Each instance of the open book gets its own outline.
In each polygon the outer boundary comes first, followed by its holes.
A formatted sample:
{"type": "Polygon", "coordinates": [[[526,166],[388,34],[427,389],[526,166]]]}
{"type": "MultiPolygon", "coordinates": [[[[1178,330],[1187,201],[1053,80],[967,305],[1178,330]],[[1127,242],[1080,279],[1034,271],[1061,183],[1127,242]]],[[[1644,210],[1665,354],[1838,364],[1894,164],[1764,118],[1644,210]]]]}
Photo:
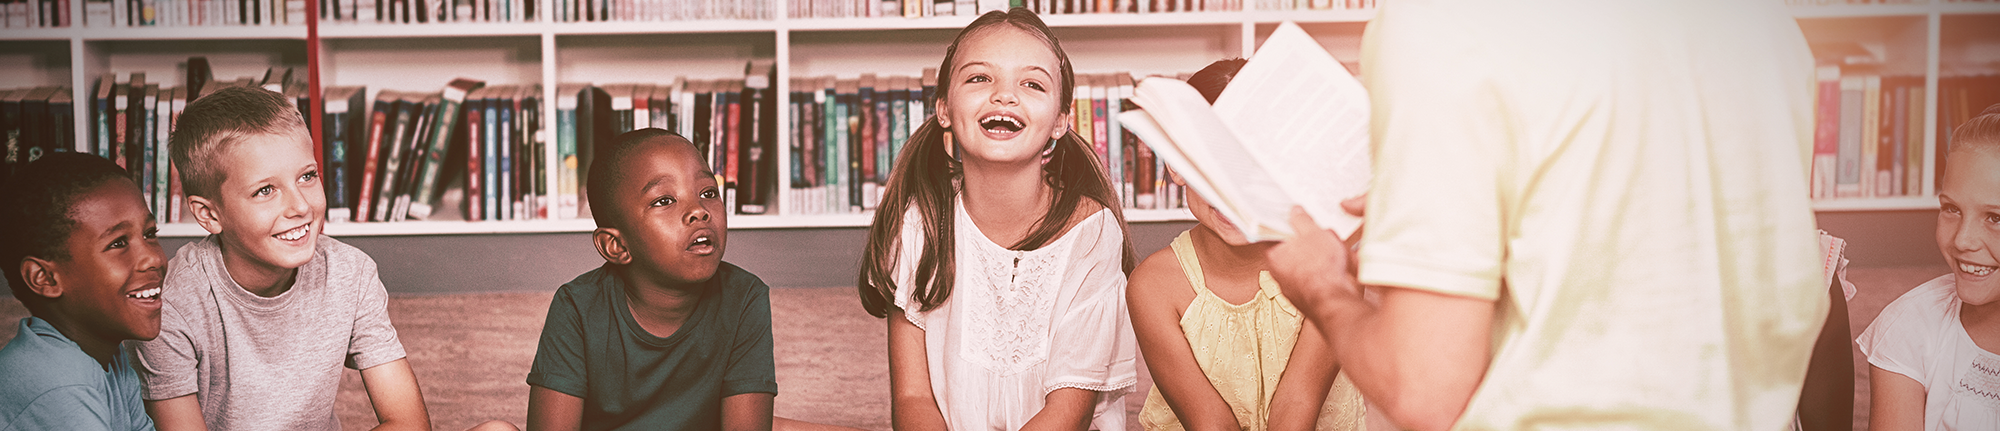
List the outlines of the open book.
{"type": "Polygon", "coordinates": [[[1347,239],[1360,225],[1361,219],[1342,210],[1339,202],[1366,192],[1372,175],[1369,148],[1370,106],[1365,89],[1338,61],[1293,22],[1282,23],[1234,78],[1211,107],[1196,89],[1177,79],[1148,77],[1136,85],[1133,101],[1144,109],[1118,115],[1126,130],[1136,134],[1198,194],[1243,231],[1249,241],[1283,240],[1293,235],[1288,219],[1291,206],[1301,206],[1322,226],[1347,239]]]}

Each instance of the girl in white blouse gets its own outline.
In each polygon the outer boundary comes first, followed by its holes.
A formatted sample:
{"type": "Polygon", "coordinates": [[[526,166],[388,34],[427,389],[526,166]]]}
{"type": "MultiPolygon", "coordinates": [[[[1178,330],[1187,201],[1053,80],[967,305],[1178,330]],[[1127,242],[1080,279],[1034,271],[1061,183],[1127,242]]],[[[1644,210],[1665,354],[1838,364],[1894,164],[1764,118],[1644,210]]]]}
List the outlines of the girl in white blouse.
{"type": "Polygon", "coordinates": [[[940,69],[935,116],[915,133],[898,157],[870,233],[858,293],[870,314],[888,318],[895,429],[1012,430],[1026,429],[1125,430],[1127,420],[1123,398],[1136,381],[1135,345],[1123,294],[1134,259],[1112,187],[1088,143],[1071,129],[1074,74],[1054,35],[1032,12],[1018,8],[986,13],[967,26],[948,49],[940,69]]]}

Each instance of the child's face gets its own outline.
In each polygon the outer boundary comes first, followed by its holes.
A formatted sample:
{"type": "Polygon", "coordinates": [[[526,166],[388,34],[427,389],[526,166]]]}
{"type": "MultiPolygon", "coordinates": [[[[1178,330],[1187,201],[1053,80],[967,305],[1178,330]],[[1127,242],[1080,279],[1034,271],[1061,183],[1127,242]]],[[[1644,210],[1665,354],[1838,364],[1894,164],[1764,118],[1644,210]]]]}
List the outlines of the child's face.
{"type": "Polygon", "coordinates": [[[623,178],[615,187],[614,205],[624,218],[618,229],[631,258],[632,268],[664,276],[665,280],[678,283],[689,283],[707,280],[715,273],[726,249],[727,210],[714,174],[707,168],[693,146],[680,138],[670,137],[643,144],[627,159],[623,178]]]}
{"type": "Polygon", "coordinates": [[[154,220],[136,185],[128,179],[118,178],[99,184],[80,197],[70,213],[75,225],[65,246],[70,259],[51,262],[50,267],[64,291],[55,304],[87,334],[73,334],[109,341],[154,339],[160,332],[161,288],[166,260],[156,237],[157,231],[154,220]]]}
{"type": "Polygon", "coordinates": [[[314,253],[325,207],[325,195],[310,141],[302,136],[259,134],[219,153],[219,165],[225,174],[216,197],[208,200],[215,210],[215,220],[202,223],[210,232],[221,233],[226,257],[264,269],[277,270],[295,269],[307,263],[314,253]]]}
{"type": "Polygon", "coordinates": [[[1070,116],[1061,110],[1070,101],[1058,99],[1062,88],[1060,62],[1050,46],[1036,35],[1012,25],[995,25],[966,36],[958,48],[950,75],[948,96],[938,117],[942,125],[951,130],[969,160],[1005,163],[1035,162],[1050,140],[1062,136],[1068,129],[1070,116]]]}
{"type": "Polygon", "coordinates": [[[1959,300],[1972,305],[1984,305],[2000,299],[2000,274],[1996,274],[1996,268],[2000,268],[2000,151],[1988,149],[1951,153],[1939,192],[1941,206],[1937,226],[1937,242],[1955,276],[1959,300]]]}
{"type": "MultiPolygon", "coordinates": [[[[1221,214],[1221,212],[1207,202],[1196,193],[1189,191],[1186,195],[1187,203],[1191,212],[1201,226],[1212,231],[1227,244],[1233,246],[1239,246],[1251,244],[1246,237],[1238,227],[1221,214]]],[[[1175,184],[1184,187],[1185,183],[1181,177],[1169,170],[1169,174],[1175,184]]]]}

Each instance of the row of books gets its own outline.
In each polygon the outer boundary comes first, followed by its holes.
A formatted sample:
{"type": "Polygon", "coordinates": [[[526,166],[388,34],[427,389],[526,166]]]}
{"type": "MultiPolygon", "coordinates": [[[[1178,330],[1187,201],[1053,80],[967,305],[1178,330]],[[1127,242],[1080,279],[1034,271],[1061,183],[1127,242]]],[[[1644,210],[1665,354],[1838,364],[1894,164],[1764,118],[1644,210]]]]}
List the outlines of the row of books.
{"type": "Polygon", "coordinates": [[[160,223],[183,221],[185,197],[174,168],[169,161],[167,142],[179,116],[189,102],[223,88],[234,86],[255,86],[282,93],[291,101],[302,106],[308,101],[307,85],[303,76],[295,76],[289,71],[268,70],[263,78],[244,77],[229,81],[212,81],[205,60],[190,61],[185,85],[174,86],[169,83],[149,81],[145,72],[132,72],[124,82],[108,72],[97,80],[90,95],[87,125],[90,145],[82,149],[107,158],[127,169],[144,192],[150,207],[160,223]]]}
{"type": "Polygon", "coordinates": [[[1814,199],[1884,197],[1921,195],[1924,169],[1924,79],[1919,76],[1882,76],[1869,72],[1843,71],[1841,67],[1830,65],[1819,67],[1812,192],[1814,199]]]}
{"type": "MultiPolygon", "coordinates": [[[[919,76],[885,76],[863,75],[858,78],[813,77],[792,79],[788,127],[790,134],[789,200],[794,207],[781,209],[785,214],[823,214],[862,213],[876,208],[896,155],[900,153],[906,141],[936,110],[930,104],[937,84],[935,70],[927,69],[919,76]]],[[[1092,144],[1097,159],[1120,191],[1121,205],[1137,209],[1184,208],[1184,191],[1166,180],[1165,167],[1152,157],[1151,151],[1133,135],[1124,132],[1116,114],[1131,108],[1130,101],[1134,79],[1130,73],[1080,74],[1071,111],[1076,114],[1073,129],[1092,144]]]]}
{"type": "Polygon", "coordinates": [[[20,29],[25,28],[38,28],[67,27],[71,25],[70,0],[9,0],[0,2],[0,28],[20,29]]]}
{"type": "Polygon", "coordinates": [[[1937,138],[1939,143],[1940,155],[1937,160],[1936,174],[1941,179],[1947,160],[1942,155],[1944,151],[1948,151],[1956,128],[1995,104],[2000,104],[2000,75],[1989,74],[1985,75],[1942,77],[1938,80],[1938,126],[1937,138]]]}
{"type": "Polygon", "coordinates": [[[84,0],[85,25],[89,27],[158,27],[303,25],[306,17],[306,0],[84,0]]]}
{"type": "Polygon", "coordinates": [[[557,22],[650,21],[675,21],[731,19],[744,20],[767,20],[772,18],[772,2],[757,0],[553,0],[552,18],[557,22]]]}
{"type": "Polygon", "coordinates": [[[529,22],[538,20],[541,0],[318,0],[323,22],[338,23],[443,23],[466,22],[529,22]]]}
{"type": "Polygon", "coordinates": [[[555,139],[558,155],[557,211],[560,217],[589,217],[586,187],[582,184],[593,162],[596,146],[605,144],[615,135],[638,129],[659,128],[685,136],[700,149],[722,186],[726,205],[738,214],[774,214],[777,201],[777,115],[775,69],[770,62],[750,62],[742,77],[712,80],[678,79],[669,83],[565,84],[558,87],[555,139]]]}
{"type": "MultiPolygon", "coordinates": [[[[788,3],[788,15],[795,18],[901,17],[912,18],[936,16],[973,15],[1016,7],[1028,8],[1042,15],[1061,14],[1238,11],[1246,9],[1243,0],[794,0],[788,3]]],[[[1308,10],[1367,9],[1375,7],[1378,0],[1255,0],[1254,7],[1258,10],[1308,10]]]]}
{"type": "Polygon", "coordinates": [[[0,140],[4,140],[4,163],[0,163],[0,182],[10,177],[16,167],[53,152],[67,151],[75,146],[73,99],[69,88],[62,86],[37,87],[0,90],[0,140]]]}

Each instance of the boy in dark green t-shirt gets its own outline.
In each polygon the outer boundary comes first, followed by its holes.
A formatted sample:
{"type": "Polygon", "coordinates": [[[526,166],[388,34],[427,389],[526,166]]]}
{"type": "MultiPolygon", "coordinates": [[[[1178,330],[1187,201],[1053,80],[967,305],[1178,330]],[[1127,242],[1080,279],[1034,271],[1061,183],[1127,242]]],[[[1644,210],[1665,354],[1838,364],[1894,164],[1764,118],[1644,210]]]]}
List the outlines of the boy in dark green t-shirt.
{"type": "Polygon", "coordinates": [[[776,389],[768,286],[753,274],[723,261],[727,212],[719,185],[695,147],[684,138],[659,129],[643,129],[618,136],[610,147],[600,148],[587,181],[588,201],[598,226],[591,239],[607,263],[564,284],[553,298],[528,381],[531,386],[528,429],[641,429],[656,430],[771,429],[776,389]]]}

